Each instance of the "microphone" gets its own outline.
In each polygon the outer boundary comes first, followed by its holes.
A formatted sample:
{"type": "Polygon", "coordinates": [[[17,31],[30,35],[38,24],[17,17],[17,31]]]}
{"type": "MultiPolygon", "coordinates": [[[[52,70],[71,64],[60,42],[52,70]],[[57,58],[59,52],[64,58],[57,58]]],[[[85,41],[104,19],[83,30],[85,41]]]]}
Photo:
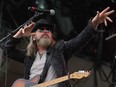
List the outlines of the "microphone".
{"type": "Polygon", "coordinates": [[[39,10],[38,8],[34,7],[28,7],[28,10],[35,12],[40,12],[38,13],[46,14],[55,15],[55,11],[53,9],[49,10],[39,10]]]}

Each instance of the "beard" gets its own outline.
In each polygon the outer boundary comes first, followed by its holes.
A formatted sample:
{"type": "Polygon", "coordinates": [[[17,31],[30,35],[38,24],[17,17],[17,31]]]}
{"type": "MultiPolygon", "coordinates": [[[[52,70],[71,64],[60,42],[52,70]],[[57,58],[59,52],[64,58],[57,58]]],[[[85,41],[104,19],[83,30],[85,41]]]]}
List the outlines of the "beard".
{"type": "Polygon", "coordinates": [[[42,37],[37,41],[39,46],[46,48],[50,46],[52,42],[50,38],[42,37]]]}

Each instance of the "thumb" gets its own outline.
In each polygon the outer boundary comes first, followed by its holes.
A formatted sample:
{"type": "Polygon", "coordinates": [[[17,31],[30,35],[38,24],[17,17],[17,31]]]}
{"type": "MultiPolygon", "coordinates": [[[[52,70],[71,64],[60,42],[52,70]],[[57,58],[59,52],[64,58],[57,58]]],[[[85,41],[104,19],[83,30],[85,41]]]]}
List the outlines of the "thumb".
{"type": "Polygon", "coordinates": [[[96,18],[98,18],[100,13],[101,12],[97,11],[96,18]]]}
{"type": "Polygon", "coordinates": [[[30,36],[34,36],[35,34],[36,33],[31,33],[30,36]]]}

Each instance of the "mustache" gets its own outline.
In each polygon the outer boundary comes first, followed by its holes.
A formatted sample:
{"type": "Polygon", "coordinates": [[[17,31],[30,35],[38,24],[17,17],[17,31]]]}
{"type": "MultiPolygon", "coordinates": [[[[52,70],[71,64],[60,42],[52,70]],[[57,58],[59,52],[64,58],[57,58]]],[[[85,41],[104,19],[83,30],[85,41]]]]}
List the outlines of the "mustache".
{"type": "Polygon", "coordinates": [[[41,38],[45,36],[48,36],[46,37],[50,38],[47,34],[43,34],[41,37],[41,38]]]}

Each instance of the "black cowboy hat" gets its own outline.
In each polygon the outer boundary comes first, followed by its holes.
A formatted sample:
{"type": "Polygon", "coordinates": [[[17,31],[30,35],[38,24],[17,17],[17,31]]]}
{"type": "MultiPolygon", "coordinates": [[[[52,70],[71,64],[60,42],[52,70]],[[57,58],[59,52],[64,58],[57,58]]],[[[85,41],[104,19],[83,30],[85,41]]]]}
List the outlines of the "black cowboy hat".
{"type": "Polygon", "coordinates": [[[40,19],[40,20],[36,22],[34,27],[32,31],[33,32],[34,32],[38,29],[42,27],[45,27],[52,32],[54,31],[54,25],[49,23],[46,19],[40,19]]]}

